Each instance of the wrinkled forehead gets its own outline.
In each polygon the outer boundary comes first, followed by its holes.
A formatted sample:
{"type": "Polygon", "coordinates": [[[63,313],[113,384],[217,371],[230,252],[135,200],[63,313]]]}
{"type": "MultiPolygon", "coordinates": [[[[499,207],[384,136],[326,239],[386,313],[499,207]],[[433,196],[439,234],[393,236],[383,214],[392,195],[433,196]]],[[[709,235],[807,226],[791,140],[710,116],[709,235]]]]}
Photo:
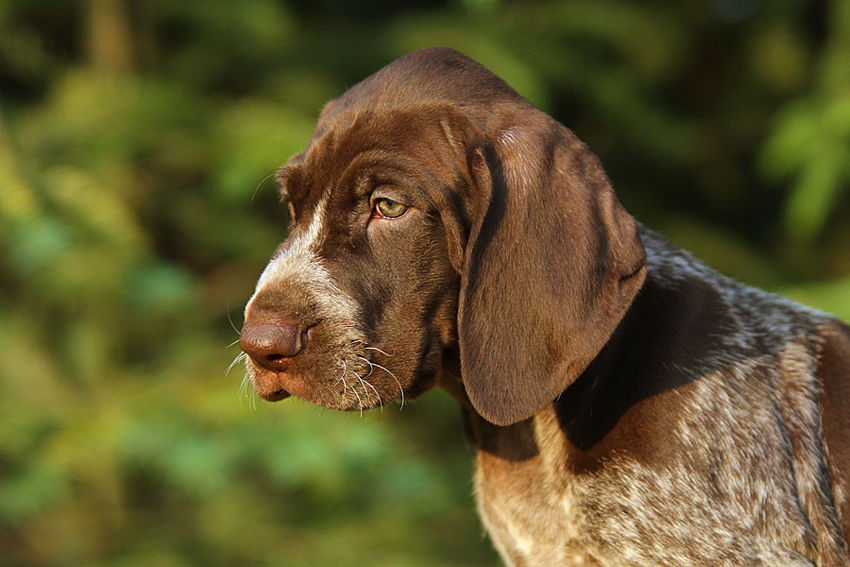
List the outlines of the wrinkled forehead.
{"type": "Polygon", "coordinates": [[[278,181],[282,196],[292,204],[310,206],[318,202],[320,194],[344,181],[362,165],[398,166],[406,160],[408,166],[423,163],[446,170],[465,164],[465,148],[480,141],[481,132],[496,132],[495,124],[511,124],[508,114],[528,109],[529,104],[509,86],[483,66],[455,51],[442,48],[432,48],[415,52],[399,59],[357,84],[326,105],[304,152],[295,156],[280,170],[278,181]]]}
{"type": "Polygon", "coordinates": [[[333,124],[321,124],[322,132],[313,136],[304,152],[295,155],[280,169],[277,178],[282,197],[292,204],[309,206],[317,202],[321,193],[338,186],[356,186],[363,177],[389,175],[415,176],[424,175],[438,175],[441,167],[462,157],[464,146],[459,133],[470,130],[457,123],[463,119],[450,107],[430,105],[389,111],[368,110],[337,117],[333,124]]]}

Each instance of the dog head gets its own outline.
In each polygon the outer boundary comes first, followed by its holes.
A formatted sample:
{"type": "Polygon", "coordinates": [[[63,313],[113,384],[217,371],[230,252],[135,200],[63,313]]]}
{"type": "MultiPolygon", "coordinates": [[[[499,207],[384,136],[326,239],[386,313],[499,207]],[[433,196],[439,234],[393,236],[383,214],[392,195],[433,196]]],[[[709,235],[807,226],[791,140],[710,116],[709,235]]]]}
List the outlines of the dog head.
{"type": "Polygon", "coordinates": [[[580,375],[610,337],[645,278],[645,254],[633,220],[619,204],[597,159],[571,132],[535,108],[487,69],[453,50],[437,48],[414,52],[377,72],[327,105],[304,152],[292,157],[277,177],[290,212],[289,234],[261,276],[248,306],[240,342],[255,391],[266,400],[279,400],[291,394],[332,409],[361,410],[418,395],[434,385],[446,352],[459,352],[463,385],[474,408],[489,421],[502,425],[527,418],[549,403],[580,375]]]}

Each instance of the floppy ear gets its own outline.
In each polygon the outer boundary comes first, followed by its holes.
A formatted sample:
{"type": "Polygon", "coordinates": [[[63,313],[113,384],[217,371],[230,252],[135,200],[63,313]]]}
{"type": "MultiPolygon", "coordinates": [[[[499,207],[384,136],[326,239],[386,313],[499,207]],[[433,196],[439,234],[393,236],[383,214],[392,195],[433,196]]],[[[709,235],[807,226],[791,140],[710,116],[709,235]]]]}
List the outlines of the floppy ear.
{"type": "Polygon", "coordinates": [[[526,419],[550,403],[580,375],[607,342],[645,280],[645,253],[634,219],[621,207],[596,157],[571,132],[541,112],[529,122],[503,129],[494,138],[472,150],[468,161],[475,187],[470,235],[465,252],[459,307],[459,340],[463,381],[473,406],[486,420],[502,426],[526,419]]]}

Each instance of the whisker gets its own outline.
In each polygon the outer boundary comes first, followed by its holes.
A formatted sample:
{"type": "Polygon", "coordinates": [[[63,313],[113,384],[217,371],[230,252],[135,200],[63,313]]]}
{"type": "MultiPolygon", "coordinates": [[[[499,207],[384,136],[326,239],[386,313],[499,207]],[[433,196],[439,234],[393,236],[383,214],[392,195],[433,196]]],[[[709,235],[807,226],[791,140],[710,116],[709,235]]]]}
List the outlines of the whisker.
{"type": "Polygon", "coordinates": [[[228,317],[228,321],[233,329],[236,333],[241,335],[241,331],[237,328],[232,319],[232,316],[231,309],[228,304],[227,313],[228,317]]]}
{"type": "Polygon", "coordinates": [[[269,178],[277,174],[278,169],[274,169],[261,179],[252,195],[251,199],[251,203],[253,206],[254,199],[260,188],[269,178]]]}
{"type": "Polygon", "coordinates": [[[240,397],[240,406],[242,397],[249,399],[249,406],[253,411],[257,411],[256,401],[257,397],[254,391],[248,374],[246,373],[239,388],[238,393],[240,397]]]}
{"type": "MultiPolygon", "coordinates": [[[[352,390],[354,394],[357,399],[361,418],[363,415],[363,408],[364,408],[362,400],[356,390],[356,388],[353,388],[352,390]]],[[[365,389],[364,387],[364,391],[365,393],[365,389]]]]}
{"type": "Polygon", "coordinates": [[[373,367],[372,362],[365,358],[357,354],[357,358],[364,361],[368,366],[369,364],[369,370],[367,374],[362,377],[363,378],[367,378],[371,375],[373,371],[373,367]]]}
{"type": "Polygon", "coordinates": [[[380,395],[377,390],[372,384],[365,380],[360,376],[355,373],[355,374],[360,382],[364,387],[364,393],[366,393],[368,398],[368,391],[366,390],[366,386],[370,387],[374,391],[378,401],[379,406],[381,407],[381,411],[383,411],[383,403],[380,395]]]}
{"type": "Polygon", "coordinates": [[[378,368],[384,371],[392,377],[396,382],[398,386],[400,393],[401,398],[400,401],[400,411],[404,408],[405,400],[404,391],[397,377],[393,373],[383,366],[374,362],[370,362],[370,365],[378,368]]]}
{"type": "Polygon", "coordinates": [[[343,372],[342,374],[335,384],[335,385],[342,381],[343,385],[343,392],[341,397],[344,401],[347,391],[347,383],[344,378],[347,371],[347,366],[344,360],[340,361],[343,367],[343,372]]]}
{"type": "Polygon", "coordinates": [[[233,367],[239,363],[247,360],[248,356],[246,353],[242,352],[237,356],[227,368],[224,373],[226,377],[228,376],[233,367]]]}
{"type": "MultiPolygon", "coordinates": [[[[344,380],[345,376],[348,371],[347,366],[344,360],[341,360],[343,367],[343,373],[340,377],[337,382],[343,381],[343,385],[344,389],[343,394],[343,400],[347,391],[347,381],[344,380]]],[[[364,407],[362,399],[358,393],[356,387],[352,387],[352,392],[358,401],[358,405],[361,418],[362,416],[364,407]]],[[[360,378],[355,371],[352,373],[359,378],[360,378]]],[[[364,393],[366,393],[366,390],[364,386],[364,393]]]]}
{"type": "Polygon", "coordinates": [[[371,350],[376,351],[388,357],[392,357],[393,355],[386,352],[376,347],[364,347],[364,350],[371,350]]]}

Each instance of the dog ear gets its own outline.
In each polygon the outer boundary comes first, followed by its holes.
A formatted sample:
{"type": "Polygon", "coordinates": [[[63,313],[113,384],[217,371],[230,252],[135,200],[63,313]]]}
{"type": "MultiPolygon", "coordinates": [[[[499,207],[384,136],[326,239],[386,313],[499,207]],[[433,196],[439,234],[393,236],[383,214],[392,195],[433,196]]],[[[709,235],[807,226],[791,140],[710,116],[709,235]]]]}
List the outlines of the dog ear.
{"type": "Polygon", "coordinates": [[[598,160],[568,129],[538,111],[533,122],[502,129],[496,138],[473,149],[468,159],[474,185],[470,234],[464,256],[458,317],[462,378],[473,407],[487,420],[500,426],[526,419],[550,403],[580,375],[607,342],[642,285],[646,275],[646,255],[634,219],[621,207],[598,160]]]}

